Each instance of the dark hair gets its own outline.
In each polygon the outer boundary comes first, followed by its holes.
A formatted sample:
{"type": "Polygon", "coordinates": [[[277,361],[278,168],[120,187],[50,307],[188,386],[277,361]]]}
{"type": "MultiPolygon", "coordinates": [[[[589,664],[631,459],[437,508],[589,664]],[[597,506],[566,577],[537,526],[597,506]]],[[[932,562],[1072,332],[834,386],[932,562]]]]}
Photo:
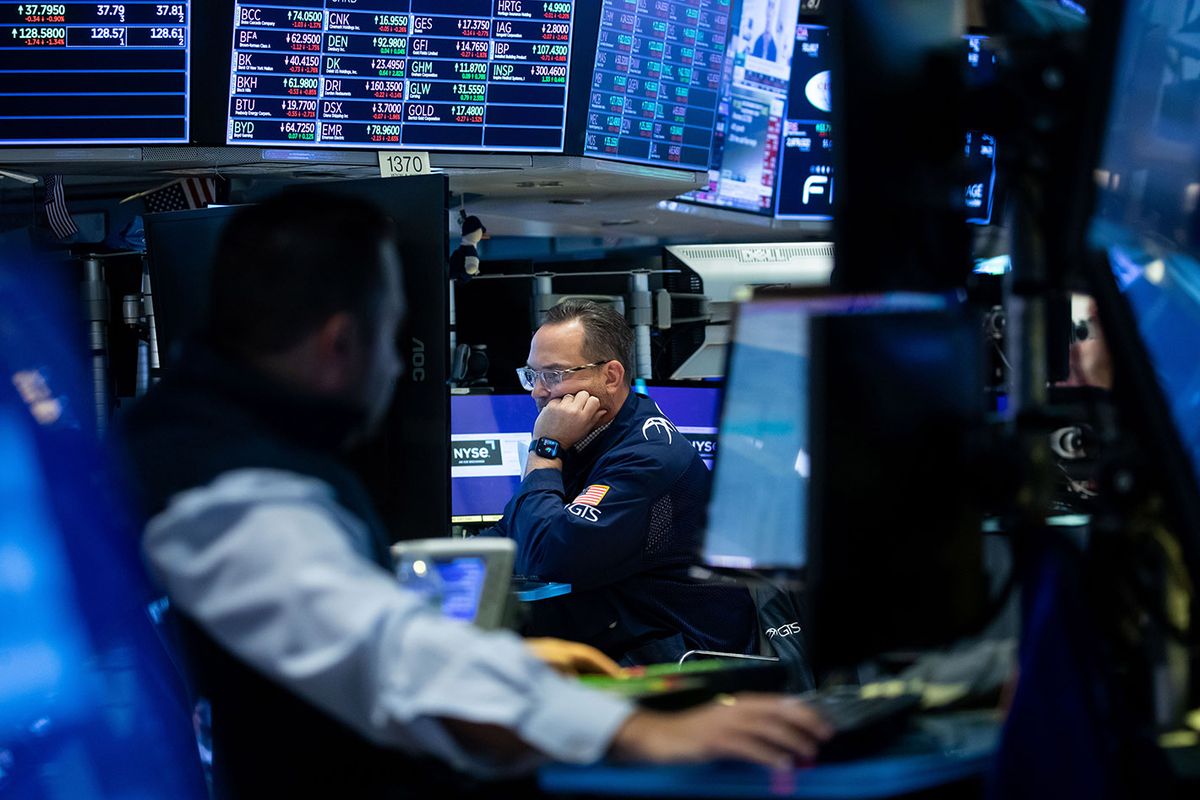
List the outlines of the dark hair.
{"type": "Polygon", "coordinates": [[[598,303],[590,300],[568,298],[549,309],[543,324],[559,324],[579,320],[584,330],[583,352],[588,361],[617,360],[624,366],[626,383],[632,383],[634,373],[633,360],[634,336],[624,317],[611,305],[598,303]]]}
{"type": "Polygon", "coordinates": [[[394,226],[379,208],[360,198],[312,188],[287,189],[259,204],[247,207],[234,215],[222,233],[213,268],[207,332],[214,344],[231,352],[243,354],[271,354],[285,351],[313,332],[336,313],[349,312],[372,325],[378,313],[385,280],[379,247],[395,240],[394,226]]]}

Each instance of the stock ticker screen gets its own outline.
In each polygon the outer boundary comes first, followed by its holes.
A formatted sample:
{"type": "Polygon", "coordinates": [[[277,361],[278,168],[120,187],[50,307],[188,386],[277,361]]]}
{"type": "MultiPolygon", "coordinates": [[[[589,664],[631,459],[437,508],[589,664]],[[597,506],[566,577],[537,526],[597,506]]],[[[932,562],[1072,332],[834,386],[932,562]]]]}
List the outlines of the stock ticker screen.
{"type": "Polygon", "coordinates": [[[681,198],[692,202],[770,216],[775,211],[775,189],[780,162],[781,137],[791,72],[798,59],[811,61],[824,53],[808,54],[796,49],[799,0],[744,0],[734,36],[726,55],[726,77],[719,102],[713,154],[710,162],[708,186],[681,198]]]}
{"type": "Polygon", "coordinates": [[[509,150],[561,152],[564,146],[566,106],[576,0],[272,0],[270,4],[236,2],[226,140],[227,144],[278,144],[384,148],[418,147],[439,150],[509,150]]]}
{"type": "Polygon", "coordinates": [[[730,25],[732,0],[603,0],[592,82],[590,87],[584,154],[629,162],[703,170],[708,169],[730,25]]]}
{"type": "Polygon", "coordinates": [[[188,141],[188,94],[191,3],[127,0],[114,3],[0,3],[0,145],[179,143],[188,141]]]}

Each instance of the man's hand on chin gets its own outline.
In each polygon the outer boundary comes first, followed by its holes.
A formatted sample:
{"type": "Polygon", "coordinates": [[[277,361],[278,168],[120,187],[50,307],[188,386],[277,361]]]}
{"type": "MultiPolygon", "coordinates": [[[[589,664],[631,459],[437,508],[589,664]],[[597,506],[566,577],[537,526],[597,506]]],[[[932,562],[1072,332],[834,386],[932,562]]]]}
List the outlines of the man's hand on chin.
{"type": "Polygon", "coordinates": [[[602,408],[599,399],[585,391],[581,391],[550,400],[538,415],[533,432],[534,439],[545,437],[558,441],[562,449],[566,449],[571,447],[604,421],[608,412],[602,408]]]}

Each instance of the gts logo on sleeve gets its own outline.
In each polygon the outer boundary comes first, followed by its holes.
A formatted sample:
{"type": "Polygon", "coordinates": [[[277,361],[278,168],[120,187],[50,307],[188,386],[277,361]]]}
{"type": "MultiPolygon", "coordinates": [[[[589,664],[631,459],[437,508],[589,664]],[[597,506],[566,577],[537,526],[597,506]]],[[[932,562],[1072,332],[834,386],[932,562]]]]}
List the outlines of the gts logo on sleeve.
{"type": "Polygon", "coordinates": [[[772,639],[778,636],[785,637],[802,633],[801,625],[797,622],[792,622],[781,625],[775,628],[768,628],[765,632],[768,638],[772,639]]]}
{"type": "Polygon", "coordinates": [[[593,506],[578,502],[574,502],[564,507],[567,512],[584,520],[595,523],[600,521],[601,510],[593,506]]]}

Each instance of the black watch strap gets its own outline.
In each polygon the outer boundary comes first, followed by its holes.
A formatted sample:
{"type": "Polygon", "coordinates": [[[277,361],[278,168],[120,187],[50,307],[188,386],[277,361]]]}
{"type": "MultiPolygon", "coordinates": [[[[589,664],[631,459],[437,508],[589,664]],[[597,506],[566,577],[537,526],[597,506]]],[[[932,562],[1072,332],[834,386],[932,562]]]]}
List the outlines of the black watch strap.
{"type": "Polygon", "coordinates": [[[560,458],[561,444],[556,440],[545,436],[532,440],[529,450],[544,458],[551,459],[555,459],[560,458]]]}

